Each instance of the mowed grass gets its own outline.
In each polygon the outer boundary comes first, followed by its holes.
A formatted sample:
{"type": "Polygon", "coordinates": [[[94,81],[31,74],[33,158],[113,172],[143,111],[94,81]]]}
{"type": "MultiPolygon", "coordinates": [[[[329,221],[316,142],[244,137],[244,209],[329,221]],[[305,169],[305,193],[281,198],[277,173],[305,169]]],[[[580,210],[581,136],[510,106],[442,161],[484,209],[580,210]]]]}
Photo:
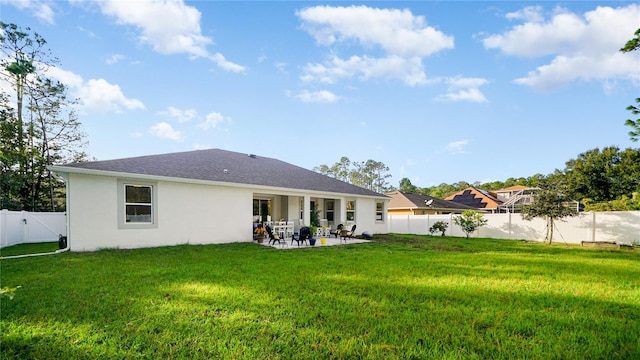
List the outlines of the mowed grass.
{"type": "Polygon", "coordinates": [[[280,250],[253,244],[193,245],[133,250],[107,250],[91,253],[74,253],[0,261],[2,287],[19,287],[13,300],[0,299],[0,359],[474,359],[640,359],[640,251],[608,250],[485,239],[469,239],[407,235],[385,235],[368,244],[289,250],[280,250]]]}

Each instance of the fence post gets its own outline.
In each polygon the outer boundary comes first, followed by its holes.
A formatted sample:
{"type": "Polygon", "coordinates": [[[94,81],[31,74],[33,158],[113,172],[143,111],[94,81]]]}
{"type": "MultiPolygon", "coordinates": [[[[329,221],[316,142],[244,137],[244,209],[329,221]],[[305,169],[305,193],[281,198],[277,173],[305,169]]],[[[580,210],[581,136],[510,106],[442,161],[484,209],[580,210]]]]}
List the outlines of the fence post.
{"type": "Polygon", "coordinates": [[[27,212],[23,210],[21,212],[23,227],[23,234],[22,243],[27,243],[29,239],[29,232],[27,216],[27,212]]]}
{"type": "Polygon", "coordinates": [[[449,226],[450,224],[451,228],[450,236],[454,236],[453,233],[453,213],[448,214],[450,215],[449,226]]]}
{"type": "Polygon", "coordinates": [[[594,210],[592,213],[592,237],[591,241],[596,241],[596,213],[594,210]]]}
{"type": "Polygon", "coordinates": [[[0,212],[0,248],[6,246],[8,242],[7,237],[7,227],[6,220],[8,212],[8,210],[3,208],[0,212]]]}

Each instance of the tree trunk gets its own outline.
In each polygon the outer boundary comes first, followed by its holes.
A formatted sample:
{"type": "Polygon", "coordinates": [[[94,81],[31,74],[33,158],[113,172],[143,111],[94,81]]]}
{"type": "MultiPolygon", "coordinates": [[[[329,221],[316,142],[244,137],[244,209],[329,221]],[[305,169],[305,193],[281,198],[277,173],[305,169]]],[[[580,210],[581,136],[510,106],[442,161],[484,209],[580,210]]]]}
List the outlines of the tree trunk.
{"type": "Polygon", "coordinates": [[[553,240],[553,232],[554,222],[552,217],[548,217],[547,219],[548,235],[548,244],[552,244],[553,240]]]}

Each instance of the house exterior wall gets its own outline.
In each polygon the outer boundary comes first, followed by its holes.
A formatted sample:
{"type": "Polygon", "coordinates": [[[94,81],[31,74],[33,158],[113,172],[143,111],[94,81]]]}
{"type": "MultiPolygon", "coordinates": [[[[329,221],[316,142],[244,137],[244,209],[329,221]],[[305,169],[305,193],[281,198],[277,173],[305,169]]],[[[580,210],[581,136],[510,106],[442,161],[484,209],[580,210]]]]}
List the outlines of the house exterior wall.
{"type": "Polygon", "coordinates": [[[68,190],[69,243],[72,251],[92,251],[104,248],[135,248],[185,244],[204,244],[252,241],[252,204],[253,192],[249,189],[159,181],[155,182],[156,195],[157,226],[150,228],[120,228],[118,220],[118,182],[120,178],[77,174],[69,174],[68,190]]]}
{"type": "MultiPolygon", "coordinates": [[[[356,206],[355,223],[357,226],[355,233],[358,235],[365,231],[367,231],[373,234],[378,233],[387,233],[387,212],[383,213],[383,221],[376,221],[376,203],[381,200],[366,198],[356,198],[356,206]]],[[[342,219],[347,218],[343,214],[342,219]]],[[[349,224],[350,229],[351,224],[349,224]]]]}
{"type": "MultiPolygon", "coordinates": [[[[93,251],[105,248],[136,248],[190,244],[213,244],[252,241],[253,201],[255,193],[264,193],[265,189],[260,190],[240,187],[155,180],[69,173],[67,188],[68,241],[72,251],[93,251]],[[138,184],[154,186],[154,204],[155,220],[153,225],[140,226],[122,221],[124,205],[122,187],[126,184],[138,184]]],[[[335,194],[317,194],[313,196],[336,199],[342,205],[347,199],[356,201],[356,235],[366,231],[373,233],[387,233],[387,213],[383,213],[383,221],[376,221],[376,203],[385,200],[362,197],[340,197],[335,194]]],[[[280,212],[299,216],[299,197],[311,198],[308,194],[297,192],[284,192],[277,195],[273,205],[280,212]]],[[[341,214],[336,213],[336,218],[345,219],[345,207],[340,205],[341,214]]]]}

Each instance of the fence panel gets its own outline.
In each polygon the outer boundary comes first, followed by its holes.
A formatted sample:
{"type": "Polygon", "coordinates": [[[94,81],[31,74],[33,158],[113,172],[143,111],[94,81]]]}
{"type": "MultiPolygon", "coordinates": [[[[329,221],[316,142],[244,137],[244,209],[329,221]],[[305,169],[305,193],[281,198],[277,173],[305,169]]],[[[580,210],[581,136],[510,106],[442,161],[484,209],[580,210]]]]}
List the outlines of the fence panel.
{"type": "Polygon", "coordinates": [[[53,242],[58,240],[59,235],[67,236],[66,221],[66,213],[38,213],[22,211],[16,211],[0,210],[0,248],[23,243],[53,242]]]}
{"type": "MultiPolygon", "coordinates": [[[[583,241],[613,241],[625,243],[640,242],[640,211],[632,211],[628,212],[592,212],[582,213],[577,216],[555,221],[554,226],[554,242],[559,242],[579,244],[583,241]]],[[[483,217],[489,221],[486,225],[468,236],[473,237],[484,237],[500,239],[509,239],[539,241],[544,241],[547,233],[547,225],[545,219],[535,218],[529,221],[523,219],[521,213],[503,213],[501,214],[484,214],[483,217]]],[[[457,236],[462,237],[467,235],[452,221],[456,215],[389,215],[388,231],[392,233],[421,234],[429,234],[428,229],[437,221],[446,221],[449,225],[446,234],[450,236],[457,236]]]]}
{"type": "Polygon", "coordinates": [[[594,230],[596,241],[615,241],[621,243],[627,243],[640,242],[640,211],[635,212],[600,212],[595,215],[595,223],[594,230]]]}

